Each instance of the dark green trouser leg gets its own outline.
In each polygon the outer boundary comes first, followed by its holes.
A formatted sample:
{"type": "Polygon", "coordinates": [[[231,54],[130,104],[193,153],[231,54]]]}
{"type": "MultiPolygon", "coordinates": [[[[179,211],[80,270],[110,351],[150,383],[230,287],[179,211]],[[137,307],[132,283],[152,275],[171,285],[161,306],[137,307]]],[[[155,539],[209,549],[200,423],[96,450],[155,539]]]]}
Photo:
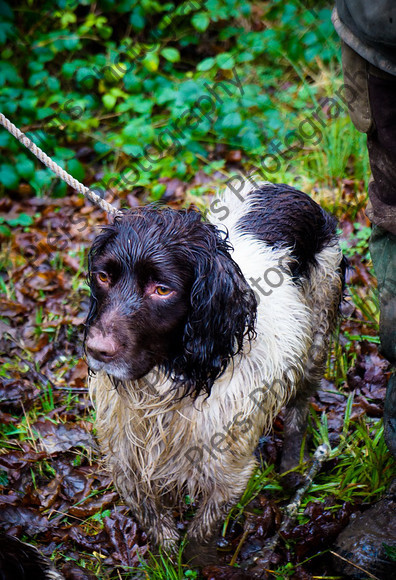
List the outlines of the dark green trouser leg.
{"type": "MultiPolygon", "coordinates": [[[[377,226],[373,226],[372,235],[370,241],[370,250],[377,279],[380,298],[380,327],[381,353],[396,367],[396,236],[377,226]]],[[[396,459],[396,374],[394,373],[388,383],[384,412],[385,438],[388,448],[396,459]]]]}
{"type": "Polygon", "coordinates": [[[386,443],[395,460],[396,458],[396,374],[394,373],[391,377],[388,383],[384,411],[384,434],[386,443]]]}

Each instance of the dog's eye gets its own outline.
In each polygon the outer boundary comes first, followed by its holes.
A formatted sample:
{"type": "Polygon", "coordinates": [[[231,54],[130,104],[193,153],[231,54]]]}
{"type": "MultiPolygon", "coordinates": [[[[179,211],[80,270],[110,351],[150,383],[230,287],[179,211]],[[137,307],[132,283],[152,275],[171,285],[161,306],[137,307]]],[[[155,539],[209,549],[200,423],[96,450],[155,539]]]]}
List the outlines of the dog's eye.
{"type": "Polygon", "coordinates": [[[108,284],[110,281],[110,279],[107,273],[103,271],[101,271],[96,274],[98,280],[103,284],[108,284]]]}
{"type": "Polygon", "coordinates": [[[171,289],[168,288],[164,286],[156,286],[155,291],[155,293],[161,296],[165,296],[170,294],[172,292],[171,289]]]}

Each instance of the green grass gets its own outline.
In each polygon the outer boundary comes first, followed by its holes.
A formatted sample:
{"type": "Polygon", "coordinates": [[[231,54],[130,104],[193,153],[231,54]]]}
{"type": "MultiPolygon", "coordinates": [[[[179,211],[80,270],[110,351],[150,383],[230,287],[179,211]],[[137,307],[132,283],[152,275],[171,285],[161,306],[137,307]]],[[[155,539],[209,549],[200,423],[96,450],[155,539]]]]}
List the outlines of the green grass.
{"type": "Polygon", "coordinates": [[[199,575],[197,570],[192,569],[182,561],[183,555],[183,551],[186,543],[182,542],[178,552],[171,558],[167,553],[160,549],[158,555],[149,554],[149,560],[141,560],[141,567],[134,570],[137,572],[143,572],[149,580],[193,580],[197,579],[199,575]]]}
{"type": "Polygon", "coordinates": [[[224,522],[222,529],[222,536],[224,537],[230,525],[231,521],[238,521],[244,513],[245,509],[254,498],[260,493],[266,490],[275,493],[284,491],[279,481],[281,477],[275,471],[275,465],[262,465],[254,472],[249,481],[247,487],[238,503],[231,509],[224,522]]]}
{"type": "Polygon", "coordinates": [[[353,394],[350,394],[347,401],[342,431],[340,435],[338,444],[332,448],[330,441],[326,413],[319,418],[312,408],[309,432],[313,439],[315,446],[326,443],[331,451],[328,460],[332,462],[332,468],[323,470],[312,485],[302,505],[314,498],[319,499],[322,491],[329,491],[340,501],[358,501],[373,502],[383,494],[395,475],[395,468],[393,459],[385,444],[382,420],[369,420],[365,416],[352,424],[351,420],[353,400],[353,394]]]}
{"type": "Polygon", "coordinates": [[[349,288],[349,292],[355,305],[363,315],[366,323],[373,325],[374,329],[378,331],[380,308],[379,299],[377,290],[371,287],[363,289],[350,286],[349,288]]]}

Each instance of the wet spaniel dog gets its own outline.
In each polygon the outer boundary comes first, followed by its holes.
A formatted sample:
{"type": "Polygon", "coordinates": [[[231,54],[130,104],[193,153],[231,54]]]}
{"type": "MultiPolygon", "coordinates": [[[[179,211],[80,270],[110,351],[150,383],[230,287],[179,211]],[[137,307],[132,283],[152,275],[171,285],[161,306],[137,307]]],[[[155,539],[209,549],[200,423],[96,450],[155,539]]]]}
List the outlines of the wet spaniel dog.
{"type": "Polygon", "coordinates": [[[103,453],[118,489],[154,542],[171,549],[176,546],[180,535],[171,510],[188,494],[199,506],[186,534],[191,545],[205,544],[215,537],[220,519],[241,496],[257,464],[253,453],[263,432],[269,429],[276,414],[285,405],[285,439],[282,465],[283,471],[297,464],[307,415],[307,401],[321,379],[342,293],[343,261],[336,233],[336,221],[305,194],[285,185],[246,182],[243,186],[233,184],[212,205],[212,212],[204,220],[199,212],[147,207],[127,211],[101,232],[94,242],[89,257],[91,307],[87,322],[85,347],[91,374],[88,385],[97,411],[97,431],[103,453]]]}

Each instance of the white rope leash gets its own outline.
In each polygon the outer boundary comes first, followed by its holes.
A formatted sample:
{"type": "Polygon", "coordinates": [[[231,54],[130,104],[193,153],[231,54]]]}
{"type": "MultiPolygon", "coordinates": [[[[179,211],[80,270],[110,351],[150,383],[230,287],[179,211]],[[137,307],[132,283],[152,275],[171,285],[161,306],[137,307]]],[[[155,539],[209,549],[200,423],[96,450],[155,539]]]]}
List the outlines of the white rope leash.
{"type": "Polygon", "coordinates": [[[0,124],[6,129],[28,149],[46,166],[52,171],[61,179],[71,186],[74,190],[90,199],[93,203],[97,205],[107,212],[114,215],[120,212],[119,210],[103,199],[93,191],[86,187],[64,170],[48,156],[37,146],[21,131],[0,112],[0,124]]]}

